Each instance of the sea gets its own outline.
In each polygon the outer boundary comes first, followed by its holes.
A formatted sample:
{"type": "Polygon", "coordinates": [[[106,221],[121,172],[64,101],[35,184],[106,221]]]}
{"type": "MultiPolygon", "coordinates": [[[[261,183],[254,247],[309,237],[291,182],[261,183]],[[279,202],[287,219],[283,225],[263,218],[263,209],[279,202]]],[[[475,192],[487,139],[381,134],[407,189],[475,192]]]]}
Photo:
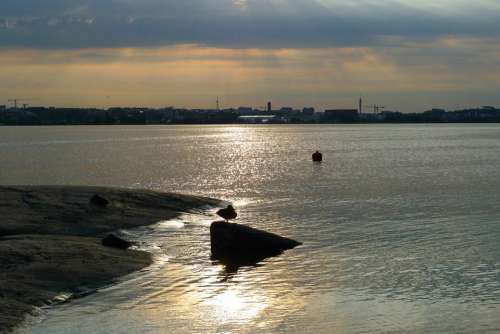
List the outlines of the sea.
{"type": "Polygon", "coordinates": [[[90,185],[140,188],[213,197],[232,202],[239,214],[235,222],[275,233],[301,241],[303,245],[251,266],[228,268],[210,258],[209,225],[216,218],[211,210],[185,215],[149,226],[122,232],[141,242],[140,247],[155,254],[155,264],[91,295],[41,310],[41,315],[25,323],[18,333],[82,334],[98,333],[500,333],[500,124],[473,124],[413,125],[257,125],[0,127],[0,185],[90,185]],[[323,153],[323,163],[313,163],[310,156],[316,149],[323,153]]]}

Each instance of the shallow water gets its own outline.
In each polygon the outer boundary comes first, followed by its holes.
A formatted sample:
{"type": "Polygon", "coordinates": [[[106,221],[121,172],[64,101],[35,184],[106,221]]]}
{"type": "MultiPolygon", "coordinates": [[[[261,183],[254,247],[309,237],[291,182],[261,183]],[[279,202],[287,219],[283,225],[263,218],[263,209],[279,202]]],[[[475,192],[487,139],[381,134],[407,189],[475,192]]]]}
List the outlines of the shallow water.
{"type": "Polygon", "coordinates": [[[0,128],[1,184],[63,184],[108,185],[190,193],[225,199],[233,202],[239,212],[238,222],[275,232],[304,242],[303,246],[266,260],[255,267],[243,267],[234,272],[210,260],[208,227],[213,217],[210,212],[189,216],[128,232],[158,257],[157,265],[99,293],[45,311],[45,315],[23,331],[28,333],[357,333],[500,332],[500,125],[453,125],[301,126],[200,126],[56,127],[0,128]],[[325,154],[323,164],[312,164],[310,154],[318,148],[325,154]]]}

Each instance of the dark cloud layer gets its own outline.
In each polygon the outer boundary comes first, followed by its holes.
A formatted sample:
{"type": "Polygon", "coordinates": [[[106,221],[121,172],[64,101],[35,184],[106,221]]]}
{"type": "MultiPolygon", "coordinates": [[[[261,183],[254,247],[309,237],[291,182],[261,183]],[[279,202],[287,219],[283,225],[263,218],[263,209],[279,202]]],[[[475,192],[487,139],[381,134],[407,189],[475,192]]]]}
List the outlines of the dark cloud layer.
{"type": "Polygon", "coordinates": [[[322,47],[352,45],[389,45],[395,41],[439,38],[448,35],[463,35],[483,37],[496,37],[500,32],[500,7],[495,1],[477,0],[473,4],[460,0],[450,0],[420,1],[417,6],[406,0],[391,0],[383,1],[365,0],[338,1],[331,0],[129,0],[1,0],[0,5],[0,44],[4,48],[90,48],[163,46],[189,43],[226,47],[322,47]]]}

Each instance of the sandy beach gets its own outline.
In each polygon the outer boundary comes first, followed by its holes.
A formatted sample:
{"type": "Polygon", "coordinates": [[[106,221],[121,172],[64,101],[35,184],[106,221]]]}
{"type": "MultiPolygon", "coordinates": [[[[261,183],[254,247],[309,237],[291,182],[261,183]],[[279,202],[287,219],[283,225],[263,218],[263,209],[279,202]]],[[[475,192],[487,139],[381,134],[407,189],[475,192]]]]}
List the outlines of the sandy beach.
{"type": "Polygon", "coordinates": [[[159,221],[173,218],[183,213],[196,211],[206,207],[220,205],[220,201],[208,198],[140,190],[94,187],[52,186],[1,186],[0,191],[0,285],[0,333],[7,333],[21,323],[27,314],[35,314],[38,307],[56,302],[62,294],[78,296],[94,289],[111,283],[119,277],[141,269],[153,263],[150,254],[136,250],[124,250],[101,246],[101,239],[109,232],[121,229],[127,229],[155,223],[159,221]],[[110,202],[106,207],[90,204],[90,197],[98,195],[110,202]]]}

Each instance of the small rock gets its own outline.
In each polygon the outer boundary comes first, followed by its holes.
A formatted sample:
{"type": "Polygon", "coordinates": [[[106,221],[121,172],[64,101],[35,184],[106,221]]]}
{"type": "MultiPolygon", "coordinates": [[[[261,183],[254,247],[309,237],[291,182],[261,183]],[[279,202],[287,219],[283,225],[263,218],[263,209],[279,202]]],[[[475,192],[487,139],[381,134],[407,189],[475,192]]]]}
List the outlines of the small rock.
{"type": "Polygon", "coordinates": [[[106,199],[102,197],[101,196],[96,194],[97,195],[92,196],[90,200],[90,203],[96,206],[103,207],[104,207],[108,206],[110,202],[106,199]]]}
{"type": "Polygon", "coordinates": [[[102,240],[102,245],[108,247],[110,247],[122,249],[127,249],[132,246],[132,242],[130,242],[119,237],[114,234],[109,234],[104,238],[102,240]]]}

